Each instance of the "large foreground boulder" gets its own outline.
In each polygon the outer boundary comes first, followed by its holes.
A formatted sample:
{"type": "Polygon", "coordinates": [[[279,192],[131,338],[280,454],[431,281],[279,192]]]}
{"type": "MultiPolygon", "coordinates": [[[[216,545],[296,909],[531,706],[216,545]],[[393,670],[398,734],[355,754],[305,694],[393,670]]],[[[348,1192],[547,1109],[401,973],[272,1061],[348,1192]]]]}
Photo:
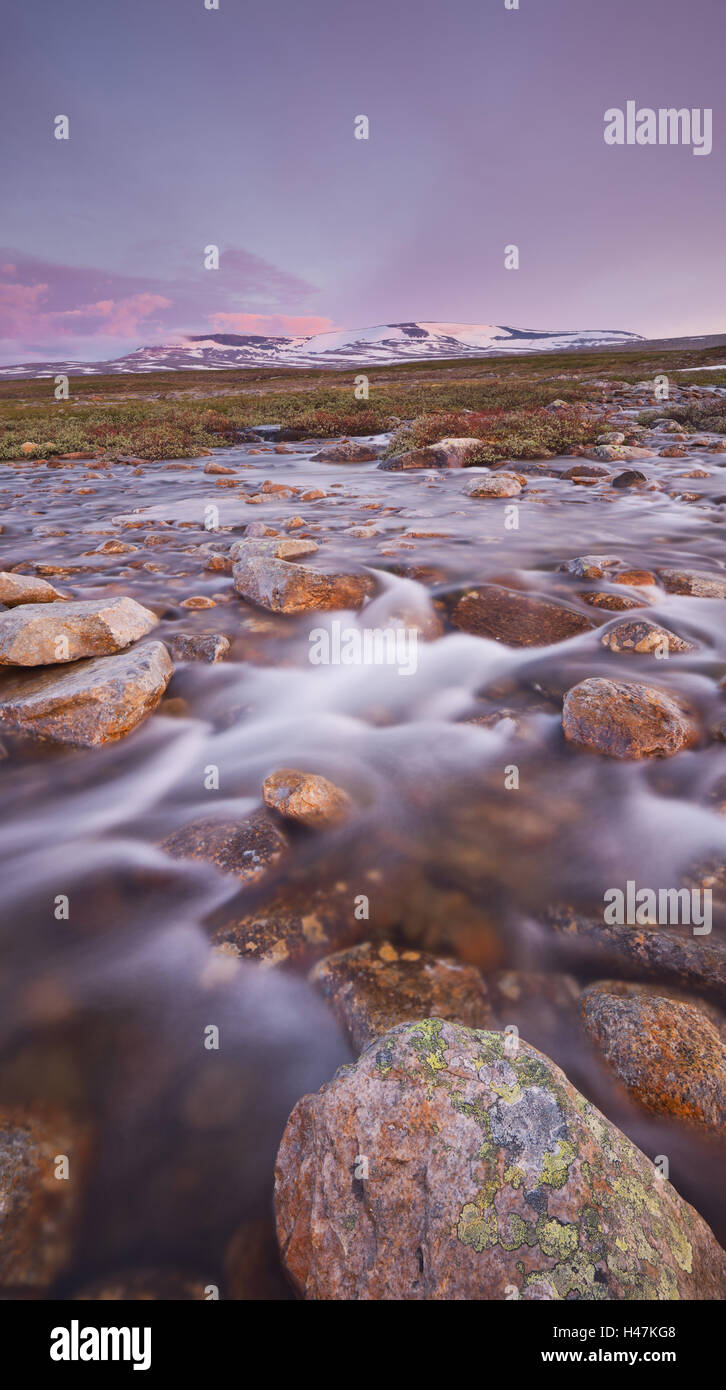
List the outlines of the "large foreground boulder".
{"type": "Polygon", "coordinates": [[[84,600],[25,604],[0,615],[0,665],[35,666],[70,662],[82,658],[116,653],[151,631],[158,621],[157,616],[129,597],[121,597],[107,600],[84,600]]]}
{"type": "Polygon", "coordinates": [[[52,669],[31,675],[11,676],[0,680],[0,729],[57,743],[91,746],[121,737],[135,727],[158,705],[173,673],[173,664],[165,646],[159,642],[149,642],[114,656],[78,662],[60,672],[52,669]]]}
{"type": "Polygon", "coordinates": [[[276,1163],[275,1201],[278,1236],[287,1272],[301,1297],[324,1300],[580,1299],[589,1300],[722,1299],[726,1294],[726,1256],[702,1218],[659,1175],[652,1162],[574,1088],[551,1061],[523,1042],[510,1058],[506,1037],[434,1019],[398,1026],[371,1045],[353,1066],[343,1067],[318,1094],[302,1097],[287,1124],[276,1163]]]}

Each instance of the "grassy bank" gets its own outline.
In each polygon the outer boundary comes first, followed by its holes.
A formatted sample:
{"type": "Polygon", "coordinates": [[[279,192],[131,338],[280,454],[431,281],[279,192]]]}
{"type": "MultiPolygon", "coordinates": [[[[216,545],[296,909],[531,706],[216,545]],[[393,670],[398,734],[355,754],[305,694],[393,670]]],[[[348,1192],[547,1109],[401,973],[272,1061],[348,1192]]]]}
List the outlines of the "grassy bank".
{"type": "Polygon", "coordinates": [[[589,428],[575,409],[557,421],[541,412],[555,397],[575,406],[600,398],[603,382],[643,380],[665,372],[677,381],[726,385],[726,370],[678,375],[685,368],[722,362],[726,349],[715,347],[699,350],[561,353],[502,360],[488,358],[368,369],[369,397],[366,402],[355,399],[355,372],[249,370],[213,372],[188,371],[71,378],[69,401],[55,401],[53,379],[0,381],[0,459],[21,458],[23,444],[34,444],[23,452],[40,459],[74,451],[150,460],[198,456],[203,450],[234,444],[239,431],[274,422],[311,437],[361,435],[411,426],[420,442],[454,433],[474,433],[490,442],[492,457],[527,457],[533,447],[558,453],[571,444],[590,440],[589,428]]]}

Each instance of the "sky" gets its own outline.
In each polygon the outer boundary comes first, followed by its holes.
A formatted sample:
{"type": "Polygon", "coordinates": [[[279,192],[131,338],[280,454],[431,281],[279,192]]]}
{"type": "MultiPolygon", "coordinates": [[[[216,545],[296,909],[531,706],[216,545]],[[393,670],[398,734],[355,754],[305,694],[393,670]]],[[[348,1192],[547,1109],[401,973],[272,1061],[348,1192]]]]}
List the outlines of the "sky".
{"type": "Polygon", "coordinates": [[[3,139],[0,143],[0,364],[50,359],[104,360],[187,333],[309,334],[326,330],[414,320],[498,324],[539,330],[618,329],[656,336],[726,332],[726,132],[723,71],[725,0],[520,0],[516,11],[495,0],[226,0],[210,11],[202,0],[5,0],[0,82],[3,139]],[[700,158],[685,145],[606,145],[604,113],[633,99],[641,107],[711,108],[714,149],[700,158]],[[219,246],[219,270],[204,269],[205,247],[219,246]],[[519,270],[504,269],[507,245],[519,247],[519,270]],[[54,138],[58,115],[69,117],[69,140],[54,138]],[[355,118],[368,116],[369,139],[355,139],[355,118]]]}

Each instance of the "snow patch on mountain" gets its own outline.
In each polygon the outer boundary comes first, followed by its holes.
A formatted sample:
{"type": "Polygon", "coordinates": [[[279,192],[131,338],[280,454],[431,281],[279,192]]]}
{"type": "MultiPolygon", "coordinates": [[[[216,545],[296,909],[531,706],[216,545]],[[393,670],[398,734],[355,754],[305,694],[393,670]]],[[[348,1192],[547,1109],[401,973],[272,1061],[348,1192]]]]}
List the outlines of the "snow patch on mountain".
{"type": "Polygon", "coordinates": [[[482,356],[500,356],[635,344],[644,340],[639,335],[619,330],[524,330],[500,325],[415,321],[349,330],[335,330],[306,337],[273,337],[226,334],[182,335],[175,340],[161,345],[143,347],[123,357],[108,362],[39,362],[0,367],[0,377],[42,377],[58,374],[85,375],[191,369],[212,371],[240,367],[303,367],[336,368],[482,356]]]}

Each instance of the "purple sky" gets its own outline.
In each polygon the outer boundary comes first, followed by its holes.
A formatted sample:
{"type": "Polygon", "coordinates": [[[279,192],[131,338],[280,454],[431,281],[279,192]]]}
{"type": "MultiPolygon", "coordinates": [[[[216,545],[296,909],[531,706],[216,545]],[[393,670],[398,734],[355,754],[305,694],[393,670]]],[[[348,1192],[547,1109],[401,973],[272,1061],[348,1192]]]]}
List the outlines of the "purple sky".
{"type": "Polygon", "coordinates": [[[55,357],[103,359],[186,332],[303,333],[413,319],[493,323],[540,329],[618,328],[654,336],[726,331],[724,54],[725,0],[525,0],[512,12],[499,0],[220,0],[219,11],[205,11],[202,0],[7,0],[0,77],[3,212],[0,227],[0,363],[55,357]],[[632,98],[640,106],[713,108],[713,153],[701,158],[685,147],[608,147],[603,140],[604,112],[632,98]],[[203,270],[203,249],[212,242],[221,248],[221,271],[203,270]],[[55,140],[52,121],[58,113],[70,117],[70,141],[55,140]],[[504,246],[520,246],[520,271],[504,270],[504,246]],[[354,116],[370,117],[370,140],[353,139],[354,116]]]}

